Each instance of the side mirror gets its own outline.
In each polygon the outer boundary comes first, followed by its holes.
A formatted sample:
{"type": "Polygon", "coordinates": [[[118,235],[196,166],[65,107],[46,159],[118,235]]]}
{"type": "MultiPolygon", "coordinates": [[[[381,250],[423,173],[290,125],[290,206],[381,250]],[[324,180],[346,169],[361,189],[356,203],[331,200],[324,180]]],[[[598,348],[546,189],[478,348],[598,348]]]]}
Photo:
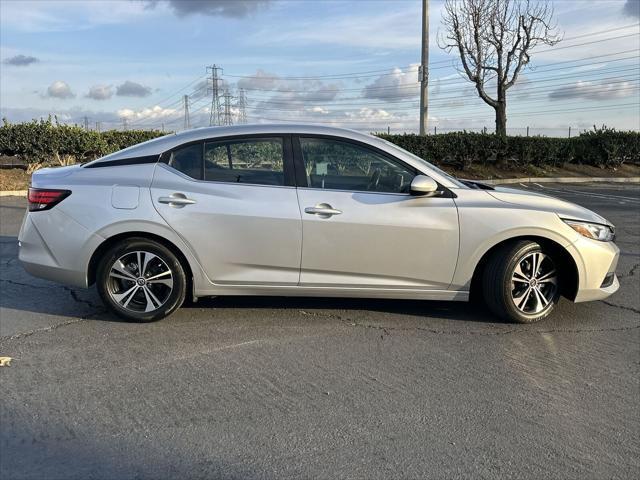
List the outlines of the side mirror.
{"type": "Polygon", "coordinates": [[[417,196],[433,196],[439,193],[438,190],[438,185],[436,181],[429,177],[424,175],[418,175],[413,178],[410,187],[410,194],[417,196]]]}

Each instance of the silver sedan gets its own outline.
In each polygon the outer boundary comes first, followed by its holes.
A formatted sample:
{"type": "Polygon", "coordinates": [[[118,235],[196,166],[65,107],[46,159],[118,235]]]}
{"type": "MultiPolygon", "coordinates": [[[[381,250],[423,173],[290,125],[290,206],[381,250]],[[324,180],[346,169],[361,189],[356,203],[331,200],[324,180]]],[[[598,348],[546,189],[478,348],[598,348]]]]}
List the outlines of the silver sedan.
{"type": "Polygon", "coordinates": [[[620,287],[615,272],[619,251],[614,242],[614,227],[607,220],[583,207],[547,196],[456,179],[422,159],[382,139],[348,130],[304,125],[255,125],[197,129],[154,139],[82,165],[39,170],[33,175],[28,208],[19,237],[21,263],[30,274],[77,287],[96,286],[105,304],[118,315],[133,321],[154,321],[179,309],[186,296],[251,295],[393,298],[456,301],[483,300],[498,317],[519,322],[534,322],[549,315],[562,295],[577,303],[605,298],[620,287]]]}

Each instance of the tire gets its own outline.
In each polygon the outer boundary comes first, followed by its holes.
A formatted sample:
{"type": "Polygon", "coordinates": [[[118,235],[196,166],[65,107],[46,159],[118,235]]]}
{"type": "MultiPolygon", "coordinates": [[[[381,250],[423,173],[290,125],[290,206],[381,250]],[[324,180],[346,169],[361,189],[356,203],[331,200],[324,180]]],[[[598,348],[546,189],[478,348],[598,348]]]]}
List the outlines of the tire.
{"type": "Polygon", "coordinates": [[[112,312],[129,321],[138,322],[152,322],[167,317],[181,306],[185,299],[187,282],[184,268],[174,253],[163,245],[155,241],[144,238],[135,237],[118,242],[105,253],[98,263],[96,280],[97,288],[102,301],[112,312]],[[139,264],[142,264],[143,271],[141,275],[139,264]]]}
{"type": "Polygon", "coordinates": [[[498,248],[490,257],[483,272],[483,287],[484,297],[487,305],[492,312],[504,320],[521,323],[532,323],[541,320],[549,315],[555,307],[559,299],[560,289],[557,263],[549,253],[544,250],[540,244],[532,241],[515,241],[498,248]],[[533,274],[533,268],[537,268],[537,274],[533,274]]]}

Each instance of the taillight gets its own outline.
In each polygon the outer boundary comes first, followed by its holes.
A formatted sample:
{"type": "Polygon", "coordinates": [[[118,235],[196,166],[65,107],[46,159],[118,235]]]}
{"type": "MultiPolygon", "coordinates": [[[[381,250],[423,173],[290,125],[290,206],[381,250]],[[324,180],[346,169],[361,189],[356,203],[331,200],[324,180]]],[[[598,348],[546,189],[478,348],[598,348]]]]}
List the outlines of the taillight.
{"type": "Polygon", "coordinates": [[[28,208],[30,212],[47,210],[59,203],[71,194],[71,190],[49,189],[28,188],[28,208]]]}

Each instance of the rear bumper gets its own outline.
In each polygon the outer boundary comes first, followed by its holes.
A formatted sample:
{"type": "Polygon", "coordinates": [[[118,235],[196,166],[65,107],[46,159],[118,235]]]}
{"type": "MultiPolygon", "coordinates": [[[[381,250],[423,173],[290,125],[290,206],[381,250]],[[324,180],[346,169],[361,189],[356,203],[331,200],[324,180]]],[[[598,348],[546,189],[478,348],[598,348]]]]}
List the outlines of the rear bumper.
{"type": "Polygon", "coordinates": [[[584,302],[604,299],[616,292],[620,285],[615,273],[619,257],[619,249],[613,242],[601,242],[581,237],[573,244],[567,247],[574,258],[578,267],[579,279],[579,286],[574,302],[584,302]],[[604,282],[608,274],[613,274],[613,282],[604,282]]]}
{"type": "Polygon", "coordinates": [[[38,277],[72,286],[86,288],[88,284],[87,279],[87,266],[91,253],[102,240],[66,215],[55,210],[45,212],[27,213],[25,217],[18,237],[19,249],[18,259],[28,273],[38,277]]]}

